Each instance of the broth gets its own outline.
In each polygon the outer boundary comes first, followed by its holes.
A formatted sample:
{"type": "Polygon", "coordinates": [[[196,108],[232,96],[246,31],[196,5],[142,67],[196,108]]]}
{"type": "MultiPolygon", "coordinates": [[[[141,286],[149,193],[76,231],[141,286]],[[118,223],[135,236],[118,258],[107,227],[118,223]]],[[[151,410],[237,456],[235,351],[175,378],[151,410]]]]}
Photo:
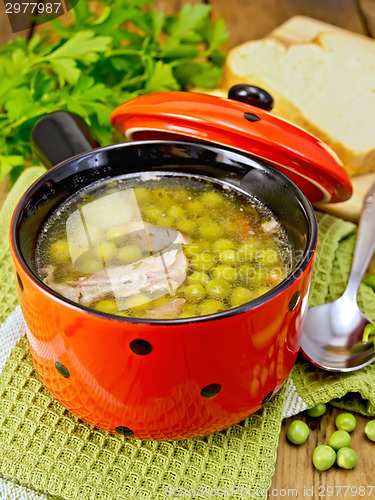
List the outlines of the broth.
{"type": "Polygon", "coordinates": [[[213,314],[239,306],[264,294],[279,284],[292,269],[292,252],[285,231],[270,211],[258,201],[233,186],[201,176],[158,173],[153,173],[129,175],[95,183],[70,197],[48,218],[37,241],[35,257],[38,276],[54,291],[76,303],[102,312],[126,317],[163,320],[201,316],[213,314]]]}

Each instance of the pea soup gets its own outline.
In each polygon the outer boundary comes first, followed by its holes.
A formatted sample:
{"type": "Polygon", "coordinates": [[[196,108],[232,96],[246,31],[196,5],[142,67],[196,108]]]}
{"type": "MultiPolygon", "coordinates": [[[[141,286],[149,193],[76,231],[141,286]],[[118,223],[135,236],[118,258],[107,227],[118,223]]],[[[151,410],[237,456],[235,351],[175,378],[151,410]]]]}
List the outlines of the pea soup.
{"type": "Polygon", "coordinates": [[[38,275],[53,291],[78,304],[102,312],[130,318],[157,319],[165,320],[201,316],[218,313],[244,304],[266,293],[281,282],[291,270],[292,252],[285,232],[273,214],[253,197],[228,184],[201,176],[157,173],[121,177],[93,184],[70,197],[50,216],[43,228],[36,247],[36,260],[38,275]]]}

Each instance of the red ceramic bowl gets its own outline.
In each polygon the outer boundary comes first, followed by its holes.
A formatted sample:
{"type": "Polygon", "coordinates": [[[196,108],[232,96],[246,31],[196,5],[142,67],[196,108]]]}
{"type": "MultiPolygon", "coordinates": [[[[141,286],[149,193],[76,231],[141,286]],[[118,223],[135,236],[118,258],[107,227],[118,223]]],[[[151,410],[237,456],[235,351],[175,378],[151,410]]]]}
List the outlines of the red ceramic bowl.
{"type": "MultiPolygon", "coordinates": [[[[85,421],[101,429],[139,439],[174,440],[200,436],[221,430],[242,420],[257,410],[279,390],[292,368],[299,350],[304,315],[307,309],[308,294],[317,239],[317,226],[312,206],[301,190],[287,177],[266,162],[228,147],[211,145],[201,142],[155,140],[127,143],[101,148],[72,157],[49,170],[28,189],[16,206],[11,225],[11,250],[17,279],[20,302],[26,324],[31,353],[37,370],[48,389],[69,410],[85,421]],[[47,216],[73,192],[100,179],[147,171],[172,172],[208,176],[238,187],[256,197],[273,211],[287,232],[294,251],[294,267],[285,280],[266,294],[242,306],[209,316],[171,320],[149,320],[124,318],[98,312],[76,304],[52,291],[38,278],[35,267],[35,242],[47,216]]],[[[79,142],[78,133],[57,113],[41,132],[49,145],[56,126],[65,138],[65,144],[74,154],[81,146],[76,147],[68,136],[79,142]]],[[[54,144],[44,158],[65,155],[54,144]]]]}

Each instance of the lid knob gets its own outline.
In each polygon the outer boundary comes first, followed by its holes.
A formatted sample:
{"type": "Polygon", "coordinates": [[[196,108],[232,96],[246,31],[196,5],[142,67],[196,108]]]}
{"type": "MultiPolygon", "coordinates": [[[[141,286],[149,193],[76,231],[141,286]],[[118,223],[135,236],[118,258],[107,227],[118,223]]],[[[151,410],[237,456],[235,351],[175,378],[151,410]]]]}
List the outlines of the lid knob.
{"type": "Polygon", "coordinates": [[[253,106],[269,111],[273,108],[274,102],[273,97],[265,90],[259,87],[253,85],[245,84],[238,84],[231,87],[228,93],[228,98],[233,100],[240,101],[253,106]]]}

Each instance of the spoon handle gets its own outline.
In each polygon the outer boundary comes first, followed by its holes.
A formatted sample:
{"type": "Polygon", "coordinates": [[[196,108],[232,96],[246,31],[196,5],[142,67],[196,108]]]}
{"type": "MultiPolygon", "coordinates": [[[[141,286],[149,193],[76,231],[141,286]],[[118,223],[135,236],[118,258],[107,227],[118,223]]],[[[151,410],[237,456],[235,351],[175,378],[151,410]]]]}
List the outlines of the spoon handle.
{"type": "Polygon", "coordinates": [[[351,271],[346,289],[344,295],[348,298],[356,300],[358,288],[374,253],[375,249],[375,182],[374,182],[367,193],[364,200],[362,212],[360,219],[358,228],[356,245],[353,258],[351,271]]]}

